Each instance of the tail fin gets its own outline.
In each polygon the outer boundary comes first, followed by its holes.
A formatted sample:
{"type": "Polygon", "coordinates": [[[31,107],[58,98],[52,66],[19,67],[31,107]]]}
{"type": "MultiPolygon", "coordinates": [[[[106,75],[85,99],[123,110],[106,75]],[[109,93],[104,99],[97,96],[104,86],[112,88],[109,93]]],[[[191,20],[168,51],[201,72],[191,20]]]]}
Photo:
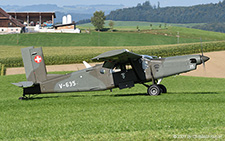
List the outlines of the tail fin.
{"type": "Polygon", "coordinates": [[[42,48],[26,47],[28,48],[25,48],[21,49],[23,61],[26,74],[27,81],[32,81],[34,83],[39,83],[46,80],[47,78],[47,73],[46,68],[42,51],[42,48]]]}

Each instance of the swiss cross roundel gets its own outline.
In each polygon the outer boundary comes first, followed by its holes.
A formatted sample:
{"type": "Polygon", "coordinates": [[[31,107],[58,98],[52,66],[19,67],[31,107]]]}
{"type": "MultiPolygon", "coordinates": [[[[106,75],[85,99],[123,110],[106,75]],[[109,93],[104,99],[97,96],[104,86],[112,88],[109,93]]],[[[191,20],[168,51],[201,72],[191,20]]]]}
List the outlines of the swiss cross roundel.
{"type": "Polygon", "coordinates": [[[37,63],[41,63],[42,59],[42,57],[38,55],[36,57],[35,55],[34,61],[37,63]]]}

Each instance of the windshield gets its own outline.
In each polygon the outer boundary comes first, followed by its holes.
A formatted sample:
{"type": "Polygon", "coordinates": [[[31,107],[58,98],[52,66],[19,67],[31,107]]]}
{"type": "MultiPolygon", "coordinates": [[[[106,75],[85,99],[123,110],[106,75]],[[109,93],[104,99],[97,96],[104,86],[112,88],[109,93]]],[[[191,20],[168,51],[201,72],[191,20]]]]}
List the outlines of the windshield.
{"type": "Polygon", "coordinates": [[[143,55],[142,54],[143,58],[150,60],[155,59],[153,58],[157,58],[157,56],[151,56],[147,55],[143,55]]]}

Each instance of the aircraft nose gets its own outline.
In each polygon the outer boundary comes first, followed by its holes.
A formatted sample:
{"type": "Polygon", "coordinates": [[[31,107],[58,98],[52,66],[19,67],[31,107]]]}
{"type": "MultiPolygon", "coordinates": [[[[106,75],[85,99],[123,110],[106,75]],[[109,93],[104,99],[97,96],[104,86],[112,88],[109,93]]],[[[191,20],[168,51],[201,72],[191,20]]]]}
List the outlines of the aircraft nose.
{"type": "Polygon", "coordinates": [[[208,61],[210,58],[206,56],[201,56],[201,60],[204,62],[201,63],[208,61]]]}

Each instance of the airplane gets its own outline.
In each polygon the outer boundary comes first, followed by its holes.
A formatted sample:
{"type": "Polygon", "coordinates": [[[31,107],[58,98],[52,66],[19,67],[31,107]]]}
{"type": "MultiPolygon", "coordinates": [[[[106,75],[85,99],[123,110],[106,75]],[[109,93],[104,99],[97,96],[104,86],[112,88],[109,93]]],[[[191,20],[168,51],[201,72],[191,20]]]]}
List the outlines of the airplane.
{"type": "Polygon", "coordinates": [[[130,51],[126,49],[116,50],[109,51],[101,54],[91,59],[97,62],[105,62],[102,64],[98,64],[92,67],[87,62],[83,62],[86,67],[85,69],[77,71],[67,74],[47,74],[43,53],[41,47],[37,48],[32,47],[23,48],[21,49],[23,61],[25,69],[27,81],[16,83],[11,83],[17,86],[23,88],[23,96],[18,99],[23,100],[29,99],[30,95],[50,93],[72,92],[93,91],[107,90],[108,89],[112,91],[113,88],[117,88],[121,89],[134,87],[136,83],[142,84],[147,87],[147,94],[154,96],[160,95],[162,93],[167,93],[167,89],[164,85],[160,84],[163,78],[191,71],[197,69],[197,65],[203,64],[205,67],[205,62],[211,58],[203,55],[189,55],[169,57],[163,58],[154,56],[142,55],[137,54],[130,51]],[[145,84],[148,82],[152,82],[152,85],[145,84]]]}

